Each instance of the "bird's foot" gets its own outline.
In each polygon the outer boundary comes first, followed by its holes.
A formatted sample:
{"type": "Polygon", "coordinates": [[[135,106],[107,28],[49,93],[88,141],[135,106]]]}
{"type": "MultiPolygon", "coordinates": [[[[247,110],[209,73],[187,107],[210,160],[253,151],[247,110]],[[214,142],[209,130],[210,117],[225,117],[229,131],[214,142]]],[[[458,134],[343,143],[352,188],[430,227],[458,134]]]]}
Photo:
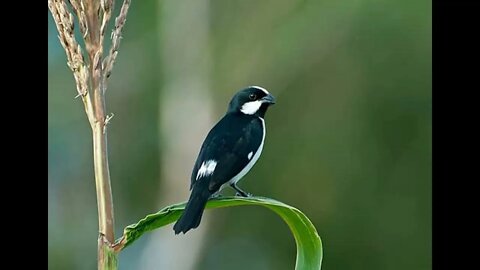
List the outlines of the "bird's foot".
{"type": "Polygon", "coordinates": [[[236,192],[237,190],[236,196],[247,197],[252,197],[253,195],[249,193],[244,191],[238,187],[235,183],[232,183],[231,186],[236,192]]]}
{"type": "Polygon", "coordinates": [[[223,197],[223,195],[219,193],[217,193],[213,194],[210,198],[212,199],[219,198],[223,197]]]}
{"type": "Polygon", "coordinates": [[[238,192],[237,191],[236,196],[245,197],[253,197],[253,194],[245,192],[238,192]]]}

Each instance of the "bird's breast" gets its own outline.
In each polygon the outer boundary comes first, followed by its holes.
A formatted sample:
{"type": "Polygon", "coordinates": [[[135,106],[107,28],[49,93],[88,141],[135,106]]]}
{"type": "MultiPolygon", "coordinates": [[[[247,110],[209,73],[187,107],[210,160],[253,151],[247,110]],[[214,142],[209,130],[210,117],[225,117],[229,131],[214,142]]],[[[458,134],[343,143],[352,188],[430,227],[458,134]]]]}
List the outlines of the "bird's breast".
{"type": "Polygon", "coordinates": [[[248,164],[236,175],[227,183],[236,183],[240,180],[248,173],[258,160],[262,152],[264,144],[266,133],[265,120],[259,117],[258,119],[260,119],[262,127],[262,139],[260,145],[257,150],[252,150],[248,155],[247,157],[249,160],[248,164]],[[252,156],[254,157],[249,157],[252,156]]]}

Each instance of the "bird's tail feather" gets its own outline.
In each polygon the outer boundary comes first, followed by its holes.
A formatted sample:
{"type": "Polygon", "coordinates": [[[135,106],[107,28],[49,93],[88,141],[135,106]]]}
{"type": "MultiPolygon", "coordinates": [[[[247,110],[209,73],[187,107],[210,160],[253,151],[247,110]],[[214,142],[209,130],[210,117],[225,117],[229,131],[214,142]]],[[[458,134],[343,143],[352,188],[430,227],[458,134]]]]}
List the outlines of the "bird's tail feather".
{"type": "Polygon", "coordinates": [[[209,198],[213,194],[206,188],[204,189],[199,187],[195,188],[195,186],[192,191],[191,195],[185,209],[180,218],[175,224],[173,228],[175,232],[175,234],[179,234],[181,232],[185,233],[191,229],[195,229],[199,226],[206,204],[209,198]]]}

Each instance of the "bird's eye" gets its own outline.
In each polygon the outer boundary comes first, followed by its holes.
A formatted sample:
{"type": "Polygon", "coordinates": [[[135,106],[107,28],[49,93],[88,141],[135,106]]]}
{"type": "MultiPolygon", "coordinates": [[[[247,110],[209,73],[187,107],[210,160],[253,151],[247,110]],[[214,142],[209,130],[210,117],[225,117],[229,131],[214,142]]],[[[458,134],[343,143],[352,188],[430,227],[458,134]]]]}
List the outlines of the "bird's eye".
{"type": "Polygon", "coordinates": [[[256,98],[256,94],[250,94],[249,96],[250,100],[255,100],[256,98]]]}

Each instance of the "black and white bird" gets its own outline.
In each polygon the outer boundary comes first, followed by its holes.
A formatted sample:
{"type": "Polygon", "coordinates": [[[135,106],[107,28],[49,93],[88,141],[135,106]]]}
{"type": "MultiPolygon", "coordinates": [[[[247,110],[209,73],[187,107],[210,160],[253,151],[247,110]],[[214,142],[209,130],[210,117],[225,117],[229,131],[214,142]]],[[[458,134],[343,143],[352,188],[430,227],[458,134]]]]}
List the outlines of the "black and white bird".
{"type": "Polygon", "coordinates": [[[247,197],[251,195],[237,186],[237,182],[248,173],[260,157],[264,144],[266,133],[264,117],[269,106],[275,103],[275,98],[264,88],[257,86],[251,86],[236,92],[229,104],[228,109],[224,117],[211,129],[203,143],[192,172],[190,189],[191,193],[185,210],[180,218],[173,227],[175,234],[184,233],[199,226],[208,199],[219,194],[224,187],[229,186],[236,190],[239,196],[247,197]]]}

